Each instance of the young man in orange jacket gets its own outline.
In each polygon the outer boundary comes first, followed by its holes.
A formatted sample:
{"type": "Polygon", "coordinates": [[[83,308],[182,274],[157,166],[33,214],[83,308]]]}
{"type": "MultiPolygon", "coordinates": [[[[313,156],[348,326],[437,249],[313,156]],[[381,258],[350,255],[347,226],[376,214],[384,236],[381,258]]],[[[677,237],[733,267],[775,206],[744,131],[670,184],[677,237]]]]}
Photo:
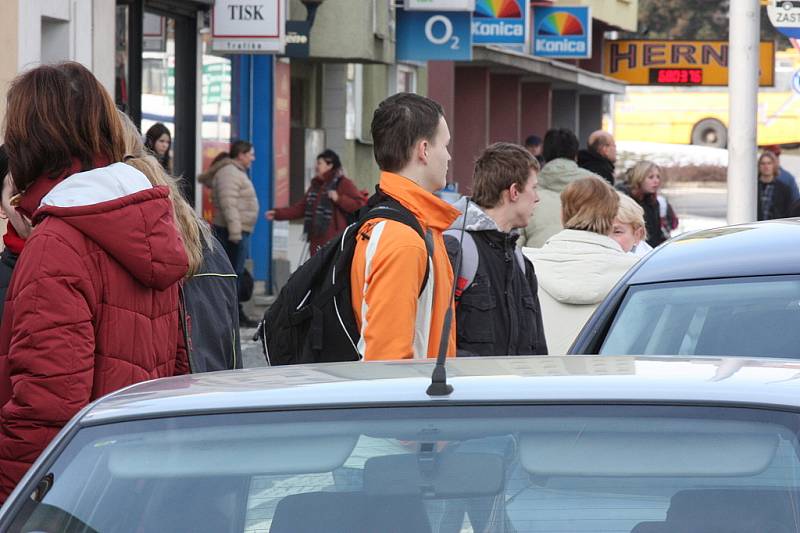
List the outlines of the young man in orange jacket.
{"type": "MultiPolygon", "coordinates": [[[[374,219],[364,225],[360,231],[351,269],[351,294],[354,313],[362,336],[358,347],[365,360],[421,358],[436,357],[439,350],[445,314],[454,305],[451,296],[453,273],[444,244],[442,234],[459,215],[459,211],[432,194],[445,186],[448,165],[450,134],[441,106],[433,100],[411,93],[401,93],[392,96],[380,103],[374,114],[371,127],[374,155],[381,172],[379,187],[383,193],[398,201],[414,215],[434,248],[430,258],[425,243],[414,229],[400,222],[384,219],[374,219]]],[[[447,351],[449,356],[455,355],[455,328],[453,323],[448,334],[447,351]]]]}

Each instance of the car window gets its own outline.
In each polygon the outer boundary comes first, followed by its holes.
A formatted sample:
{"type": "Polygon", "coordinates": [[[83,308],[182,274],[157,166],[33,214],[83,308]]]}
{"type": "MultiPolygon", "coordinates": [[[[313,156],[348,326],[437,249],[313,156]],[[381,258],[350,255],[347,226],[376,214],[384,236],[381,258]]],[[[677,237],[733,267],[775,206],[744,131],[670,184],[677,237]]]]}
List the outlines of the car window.
{"type": "Polygon", "coordinates": [[[631,286],[619,308],[600,350],[600,354],[627,355],[678,355],[799,357],[800,341],[800,279],[794,276],[767,277],[650,284],[631,286]]]}
{"type": "Polygon", "coordinates": [[[715,531],[793,531],[800,528],[800,466],[797,437],[800,421],[794,413],[727,407],[601,405],[597,406],[500,405],[346,409],[292,413],[255,413],[197,416],[110,424],[82,429],[41,477],[38,491],[25,494],[25,504],[5,531],[137,533],[142,531],[260,533],[329,531],[342,532],[593,532],[690,531],[689,523],[701,524],[715,531]]]}

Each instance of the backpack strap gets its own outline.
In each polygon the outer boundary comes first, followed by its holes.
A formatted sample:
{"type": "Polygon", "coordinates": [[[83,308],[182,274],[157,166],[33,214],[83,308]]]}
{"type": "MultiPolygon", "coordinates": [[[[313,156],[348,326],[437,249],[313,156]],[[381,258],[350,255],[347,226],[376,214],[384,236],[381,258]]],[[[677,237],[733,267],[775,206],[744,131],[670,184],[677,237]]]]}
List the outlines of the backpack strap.
{"type": "Polygon", "coordinates": [[[458,302],[463,292],[467,290],[474,281],[477,271],[479,263],[479,257],[477,247],[473,236],[470,231],[464,231],[463,239],[461,239],[462,230],[458,229],[449,229],[444,232],[444,235],[449,236],[461,242],[462,255],[460,272],[456,281],[455,301],[458,302]]]}
{"type": "MultiPolygon", "coordinates": [[[[462,256],[461,269],[458,277],[455,298],[457,303],[460,299],[461,295],[469,288],[474,281],[477,271],[479,263],[479,256],[476,243],[472,234],[470,231],[465,231],[461,242],[462,250],[462,256]]],[[[526,266],[525,259],[520,247],[515,247],[514,254],[517,261],[522,272],[526,273],[526,266]]],[[[461,230],[452,228],[445,231],[444,235],[459,240],[461,236],[461,230]]]]}
{"type": "Polygon", "coordinates": [[[367,222],[372,219],[381,218],[400,222],[410,227],[415,230],[425,243],[428,259],[424,276],[419,292],[418,296],[421,296],[427,285],[430,274],[430,265],[434,249],[432,233],[430,231],[424,232],[422,227],[416,217],[406,208],[400,202],[390,197],[386,196],[368,210],[358,221],[358,230],[367,222]]]}
{"type": "Polygon", "coordinates": [[[521,247],[515,245],[514,254],[522,272],[525,274],[527,269],[526,270],[526,265],[524,256],[522,252],[521,247]]]}

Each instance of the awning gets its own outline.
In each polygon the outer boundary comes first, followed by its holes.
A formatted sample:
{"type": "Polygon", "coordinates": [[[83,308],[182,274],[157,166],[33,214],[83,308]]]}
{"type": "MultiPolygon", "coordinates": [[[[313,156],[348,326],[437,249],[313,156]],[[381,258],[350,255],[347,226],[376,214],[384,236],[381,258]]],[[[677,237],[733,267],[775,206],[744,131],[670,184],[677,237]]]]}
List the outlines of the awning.
{"type": "Polygon", "coordinates": [[[145,0],[144,5],[145,10],[167,15],[172,15],[193,16],[199,11],[210,10],[214,3],[214,0],[145,0]]]}
{"type": "Polygon", "coordinates": [[[570,64],[517,52],[504,47],[488,45],[486,46],[473,46],[473,58],[471,62],[460,62],[456,65],[489,67],[492,72],[521,75],[523,81],[550,82],[557,89],[572,89],[584,94],[624,94],[627,83],[608,77],[598,73],[589,71],[570,64]]]}

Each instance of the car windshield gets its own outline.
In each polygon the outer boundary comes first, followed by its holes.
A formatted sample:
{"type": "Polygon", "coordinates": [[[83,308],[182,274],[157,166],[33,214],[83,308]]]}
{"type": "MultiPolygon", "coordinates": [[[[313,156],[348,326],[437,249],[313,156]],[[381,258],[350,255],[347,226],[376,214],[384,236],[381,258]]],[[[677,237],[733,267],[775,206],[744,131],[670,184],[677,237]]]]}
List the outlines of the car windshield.
{"type": "Polygon", "coordinates": [[[600,354],[627,355],[691,355],[712,356],[785,357],[796,358],[800,352],[800,278],[793,276],[745,278],[650,284],[633,286],[628,291],[600,349],[600,354]]]}
{"type": "Polygon", "coordinates": [[[7,531],[136,533],[141,531],[258,533],[313,532],[593,532],[698,531],[693,525],[716,531],[794,531],[800,527],[800,464],[797,453],[798,416],[794,413],[723,407],[605,405],[599,406],[496,405],[336,409],[320,411],[210,415],[115,423],[82,429],[38,479],[38,489],[26,495],[7,531]]]}

